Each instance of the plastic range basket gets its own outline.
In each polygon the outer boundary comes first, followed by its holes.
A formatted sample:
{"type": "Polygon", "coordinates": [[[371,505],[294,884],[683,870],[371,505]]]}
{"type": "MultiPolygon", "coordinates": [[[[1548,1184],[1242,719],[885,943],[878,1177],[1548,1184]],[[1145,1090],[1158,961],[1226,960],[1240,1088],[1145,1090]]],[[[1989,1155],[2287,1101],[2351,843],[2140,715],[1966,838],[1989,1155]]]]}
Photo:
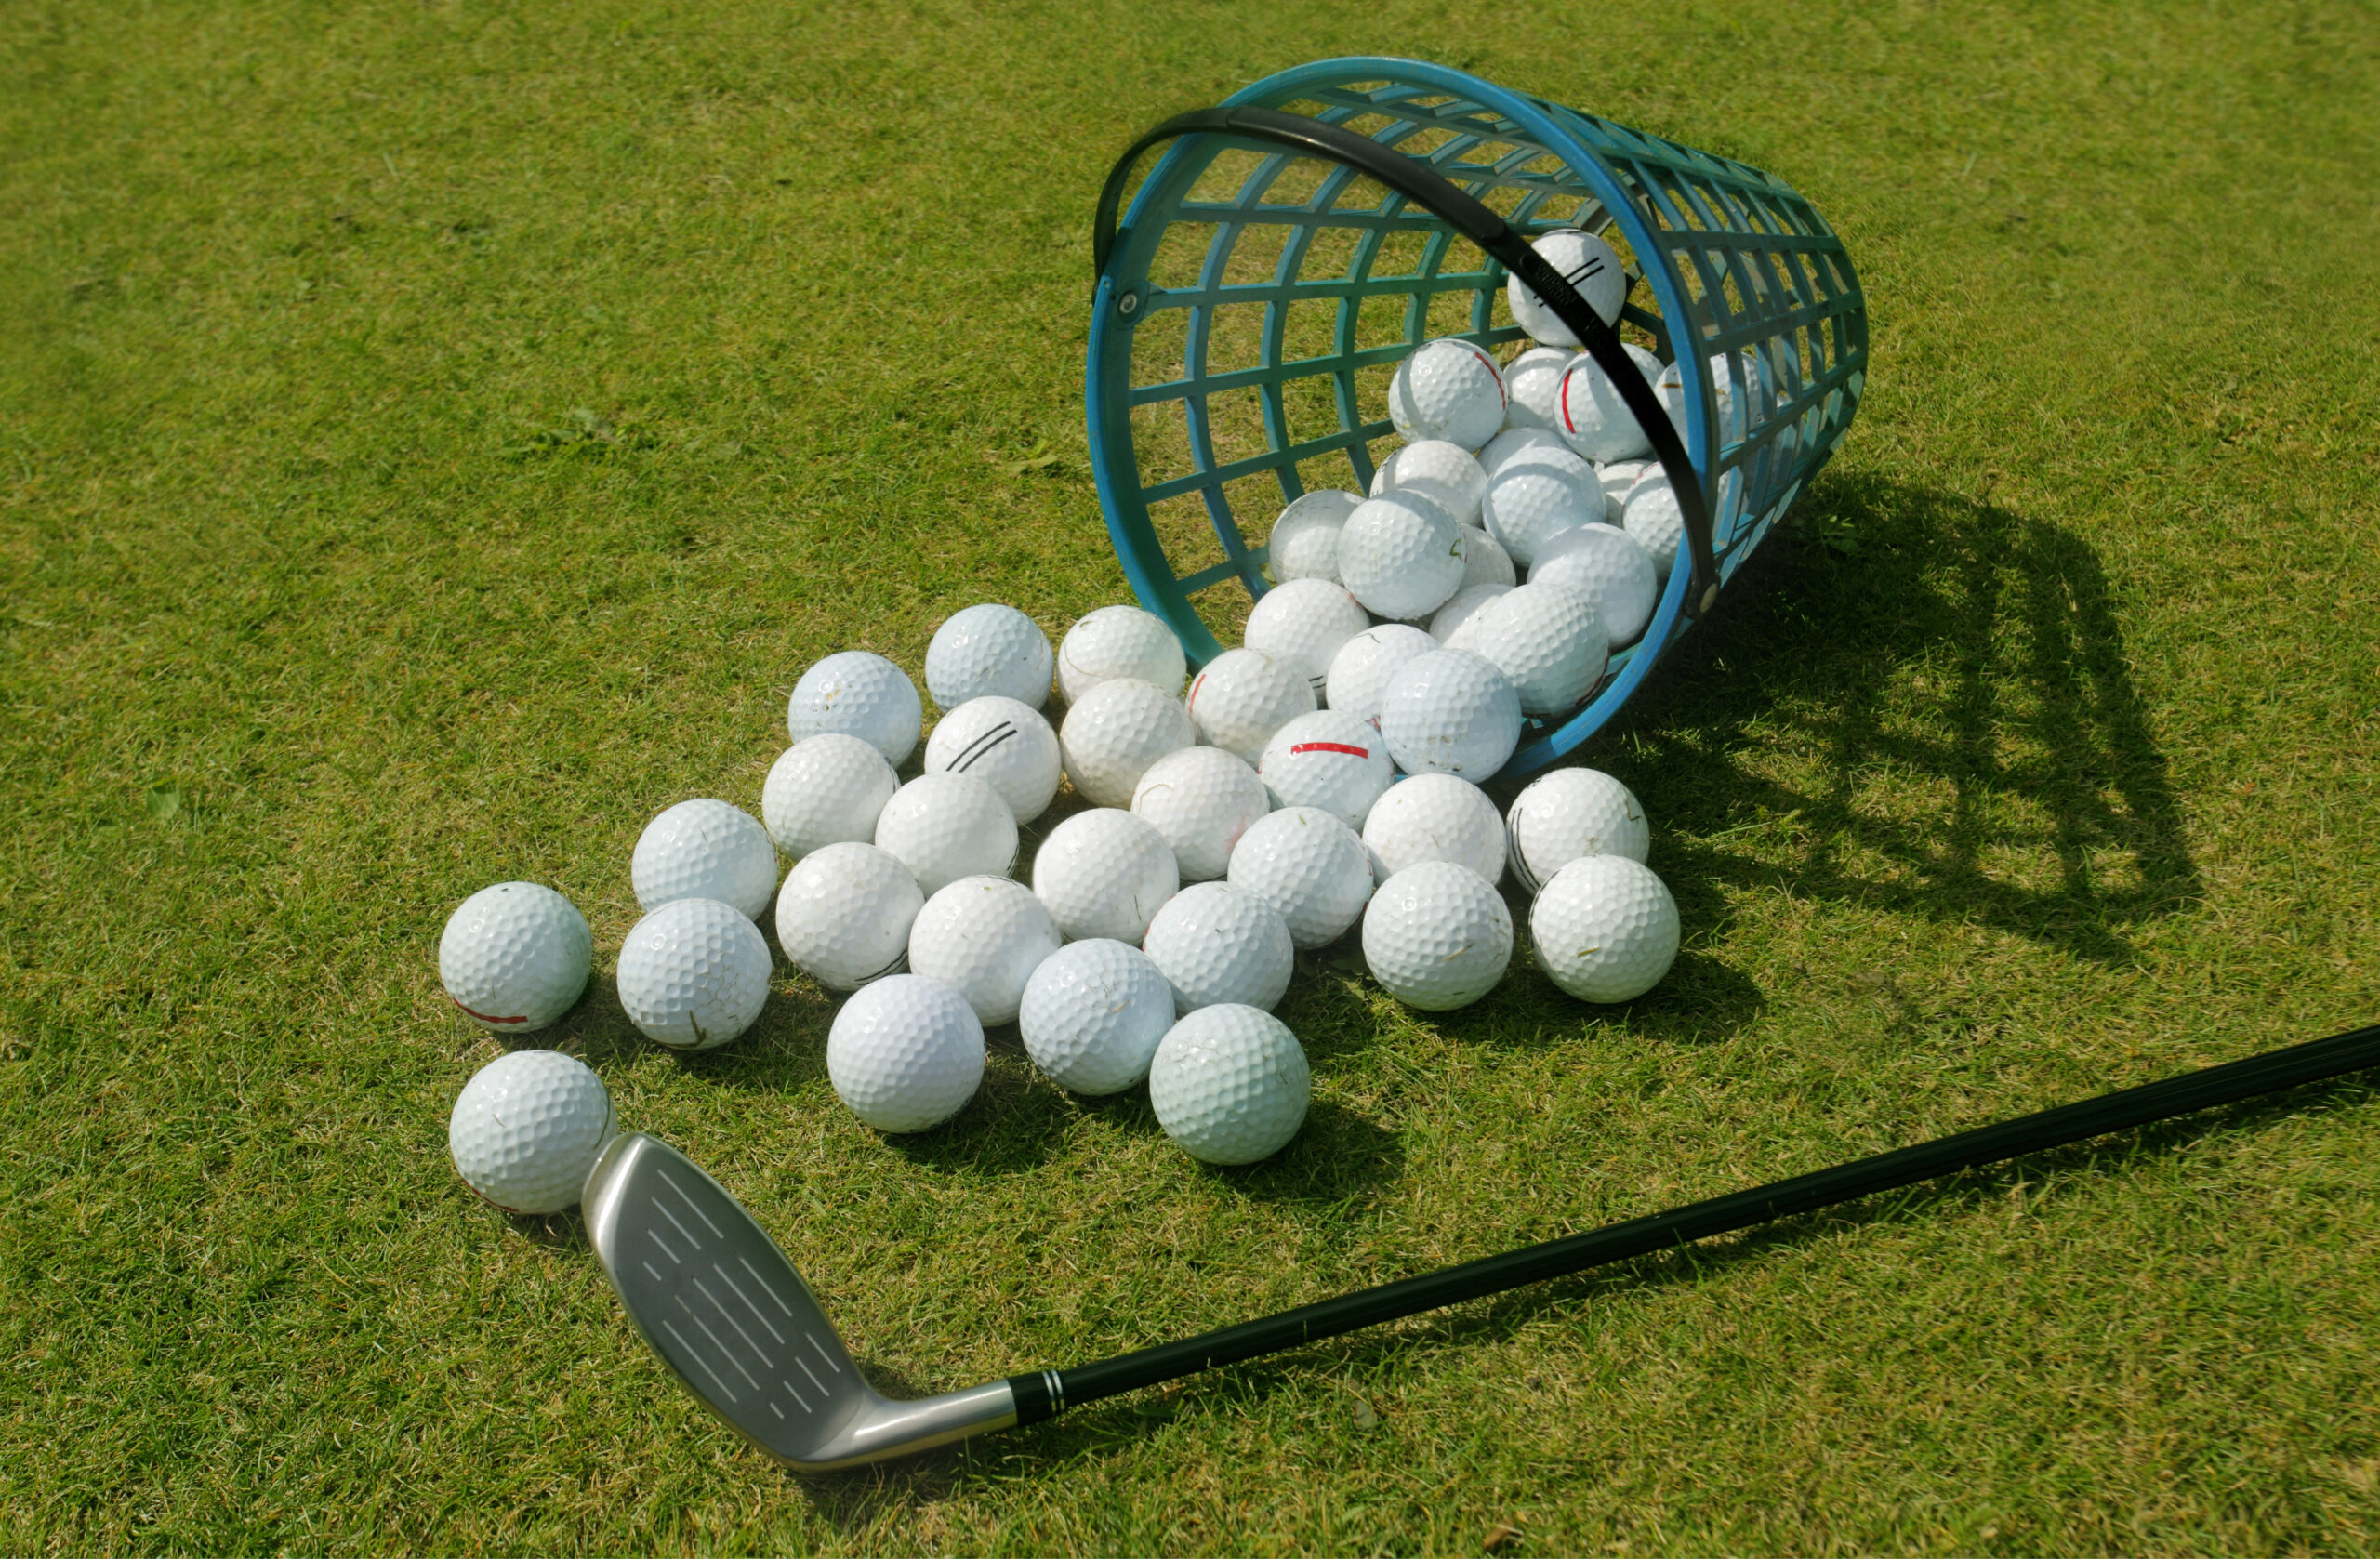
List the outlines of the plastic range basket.
{"type": "Polygon", "coordinates": [[[1508,274],[1518,273],[1613,375],[1676,487],[1688,532],[1649,625],[1580,709],[1556,721],[1531,720],[1503,775],[1528,773],[1571,751],[1611,718],[1787,510],[1848,429],[1861,394],[1868,343],[1864,299],[1843,244],[1793,190],[1762,171],[1421,61],[1358,58],[1315,62],[1255,83],[1219,107],[1169,119],[1127,151],[1109,178],[1093,231],[1097,284],[1088,352],[1087,416],[1093,470],[1113,543],[1141,601],[1172,624],[1196,663],[1213,657],[1265,587],[1262,538],[1283,506],[1310,489],[1368,491],[1378,456],[1395,447],[1385,395],[1395,366],[1426,338],[1457,336],[1497,350],[1524,338],[1502,301],[1508,274]],[[1527,244],[1530,236],[1568,226],[1601,234],[1629,267],[1631,288],[1617,330],[1604,324],[1527,244]],[[1683,369],[1686,390],[1683,436],[1620,349],[1623,332],[1683,369]],[[1122,195],[1142,152],[1170,141],[1126,206],[1122,195]]]}

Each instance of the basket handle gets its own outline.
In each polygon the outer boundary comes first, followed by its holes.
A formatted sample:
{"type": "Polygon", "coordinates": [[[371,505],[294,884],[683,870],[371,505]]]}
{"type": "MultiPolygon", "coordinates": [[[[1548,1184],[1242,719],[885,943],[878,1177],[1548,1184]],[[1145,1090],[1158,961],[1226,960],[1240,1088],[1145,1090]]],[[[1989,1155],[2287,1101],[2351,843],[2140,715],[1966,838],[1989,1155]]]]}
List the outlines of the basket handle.
{"type": "Polygon", "coordinates": [[[1677,430],[1659,398],[1623,350],[1619,333],[1498,213],[1420,160],[1368,137],[1314,118],[1250,106],[1196,110],[1169,118],[1138,139],[1117,160],[1104,182],[1095,212],[1091,248],[1095,283],[1105,278],[1108,260],[1130,231],[1117,226],[1126,178],[1140,154],[1159,142],[1195,134],[1226,135],[1263,141],[1353,166],[1439,217],[1522,280],[1568,326],[1610,380],[1651,443],[1676,495],[1687,538],[1694,588],[1687,590],[1686,610],[1698,618],[1714,606],[1720,590],[1708,501],[1677,430]]]}

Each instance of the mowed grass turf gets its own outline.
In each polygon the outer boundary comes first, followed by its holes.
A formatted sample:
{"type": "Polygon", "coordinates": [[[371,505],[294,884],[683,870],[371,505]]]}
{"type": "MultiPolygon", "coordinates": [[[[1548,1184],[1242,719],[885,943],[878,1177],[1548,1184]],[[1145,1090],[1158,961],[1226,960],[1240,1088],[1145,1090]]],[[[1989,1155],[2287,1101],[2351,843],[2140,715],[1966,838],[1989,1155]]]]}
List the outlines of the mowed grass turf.
{"type": "Polygon", "coordinates": [[[918,1393],[1107,1354],[2363,1022],[2380,1012],[2374,814],[2375,42],[2370,7],[1136,7],[588,4],[18,6],[0,17],[0,1541],[13,1551],[1851,1552],[2360,1552],[2380,1544],[2380,1101],[2354,1083],[2233,1111],[1286,1355],[889,1468],[804,1481],[747,1448],[672,1383],[623,1319],[572,1218],[510,1222],[473,1200],[446,1160],[448,1104],[496,1043],[452,1016],[434,965],[443,918],[472,890],[525,877],[568,892],[598,938],[589,996],[549,1037],[598,1068],[628,1121],[689,1148],[774,1230],[880,1385],[918,1393]],[[1847,238],[1876,330],[1868,405],[1833,467],[1728,598],[1585,754],[1645,798],[1688,945],[1670,980],[1623,1010],[1570,1003],[1525,964],[1482,1005],[1434,1020],[1387,1000],[1343,951],[1307,960],[1283,1011],[1314,1058],[1314,1113],[1293,1146],[1254,1169],[1207,1170],[1166,1143],[1141,1098],[1070,1099],[998,1035],[982,1097],[945,1130],[883,1140],[839,1108],[821,1064],[831,1003],[784,966],[760,1026],[718,1054],[664,1054],[625,1024],[611,988],[635,836],[658,809],[703,794],[755,808],[799,670],[846,646],[919,663],[943,615],[996,598],[1062,628],[1126,592],[1091,490],[1079,414],[1091,204],[1111,154],[1150,122],[1309,58],[1419,54],[1777,170],[1847,238]]]}

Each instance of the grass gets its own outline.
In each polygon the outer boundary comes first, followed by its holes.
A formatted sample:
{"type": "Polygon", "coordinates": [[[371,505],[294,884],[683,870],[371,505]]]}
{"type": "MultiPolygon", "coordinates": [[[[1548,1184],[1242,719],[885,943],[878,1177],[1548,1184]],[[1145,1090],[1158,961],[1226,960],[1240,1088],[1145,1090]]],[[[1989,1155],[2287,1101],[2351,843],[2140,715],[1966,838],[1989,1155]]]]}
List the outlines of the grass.
{"type": "Polygon", "coordinates": [[[2379,1006],[2373,610],[2375,29],[2368,5],[1455,7],[788,6],[185,4],[17,6],[0,22],[0,1540],[14,1551],[493,1551],[2360,1552],[2380,1544],[2380,1170],[2368,1090],[2344,1086],[2053,1157],[1272,1360],[895,1467],[808,1482],[772,1469],[674,1388],[631,1335],[571,1219],[509,1223],[472,1202],[445,1162],[446,1106],[493,1045],[449,1014],[433,959],[448,908],[487,881],[533,877],[569,892],[597,931],[596,988],[555,1036],[602,1071],[628,1120],[689,1146],[778,1232],[881,1381],[921,1391],[1114,1351],[2367,1020],[2379,1006]],[[1146,125],[1293,61],[1362,50],[1426,55],[1779,171],[1847,235],[1875,312],[1871,399],[1830,476],[1589,757],[1646,798],[1689,938],[1673,979],[1619,1012],[1587,1011],[1524,971],[1476,1009],[1425,1021],[1326,957],[1283,1006],[1316,1061],[1313,1121],[1276,1162],[1214,1173],[1169,1148],[1141,1102],[1064,1098],[998,1042],[982,1100],[947,1131],[880,1141],[835,1106],[820,1061],[828,1002],[788,972],[758,1030],[715,1056],[664,1055],[628,1031],[607,990],[635,833],[665,803],[704,793],[755,806],[793,677],[830,648],[874,647],[915,667],[942,614],[994,596],[1057,626],[1123,593],[1084,465],[1079,403],[1091,203],[1109,155],[1146,125]]]}

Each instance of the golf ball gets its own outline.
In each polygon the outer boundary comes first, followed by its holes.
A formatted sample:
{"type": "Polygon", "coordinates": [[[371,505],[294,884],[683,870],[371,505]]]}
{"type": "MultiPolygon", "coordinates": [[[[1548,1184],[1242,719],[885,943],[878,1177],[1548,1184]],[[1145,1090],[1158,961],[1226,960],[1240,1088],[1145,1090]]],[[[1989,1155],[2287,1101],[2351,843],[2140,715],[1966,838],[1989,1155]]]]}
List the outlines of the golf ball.
{"type": "MultiPolygon", "coordinates": [[[[1564,277],[1606,325],[1618,320],[1629,285],[1618,254],[1605,241],[1578,229],[1554,229],[1533,239],[1530,246],[1564,277]]],[[[1580,344],[1572,329],[1515,273],[1507,280],[1507,300],[1515,323],[1532,338],[1548,346],[1576,349],[1580,344]]]]}
{"type": "Polygon", "coordinates": [[[1333,658],[1327,684],[1329,708],[1355,715],[1377,726],[1382,696],[1395,672],[1410,660],[1442,647],[1425,629],[1406,623],[1380,624],[1349,641],[1333,658]]]}
{"type": "Polygon", "coordinates": [[[1610,649],[1633,643],[1643,633],[1659,597],[1659,573],[1643,547],[1620,528],[1597,522],[1575,527],[1554,535],[1541,548],[1530,574],[1530,585],[1556,585],[1578,590],[1594,602],[1605,626],[1610,649]]]}
{"type": "Polygon", "coordinates": [[[751,918],[762,914],[776,887],[776,851],[767,830],[749,814],[721,800],[701,798],[670,806],[645,826],[634,849],[631,864],[632,887],[641,908],[650,911],[677,899],[700,898],[728,903],[751,918]]]}
{"type": "Polygon", "coordinates": [[[901,973],[873,983],[850,998],[833,1019],[826,1044],[827,1076],[840,1100],[865,1124],[888,1133],[918,1132],[940,1124],[956,1115],[976,1093],[985,1066],[985,1048],[982,1024],[962,995],[932,979],[901,973]]]}
{"type": "MultiPolygon", "coordinates": [[[[1587,459],[1600,463],[1640,458],[1652,448],[1641,424],[1616,384],[1593,358],[1582,353],[1568,365],[1557,390],[1555,426],[1574,450],[1587,459]]],[[[1658,383],[1661,363],[1649,352],[1632,344],[1623,344],[1626,352],[1648,384],[1658,383]]]]}
{"type": "Polygon", "coordinates": [[[1104,682],[1126,677],[1147,682],[1177,697],[1187,677],[1187,660],[1177,635],[1162,618],[1134,606],[1116,605],[1098,608],[1076,622],[1061,641],[1057,657],[1058,686],[1070,707],[1104,682]]]}
{"type": "Polygon", "coordinates": [[[1485,530],[1466,525],[1461,528],[1459,539],[1464,562],[1464,575],[1459,590],[1482,585],[1511,587],[1518,581],[1518,575],[1514,561],[1504,548],[1485,530]]]}
{"type": "Polygon", "coordinates": [[[1104,938],[1138,945],[1157,909],[1180,889],[1179,870],[1171,846],[1152,824],[1129,811],[1101,808],[1075,814],[1058,825],[1039,847],[1033,863],[1031,886],[1067,941],[1104,938]]]}
{"type": "Polygon", "coordinates": [[[1281,914],[1263,898],[1223,882],[1202,882],[1184,889],[1157,912],[1144,939],[1143,949],[1168,979],[1181,1011],[1221,1003],[1237,1003],[1270,1011],[1286,993],[1294,966],[1294,941],[1281,914]]]}
{"type": "MultiPolygon", "coordinates": [[[[1542,451],[1550,451],[1575,457],[1575,453],[1551,426],[1529,426],[1514,423],[1490,442],[1480,453],[1478,458],[1487,478],[1491,481],[1505,463],[1542,451]]],[[[1483,493],[1483,515],[1480,523],[1485,526],[1485,496],[1483,493]]]]}
{"type": "MultiPolygon", "coordinates": [[[[1572,348],[1537,347],[1514,359],[1503,369],[1509,402],[1506,417],[1506,430],[1534,429],[1551,432],[1554,425],[1556,393],[1563,372],[1576,353],[1572,348]]],[[[1488,452],[1482,452],[1481,464],[1488,464],[1488,452]]],[[[1506,435],[1499,434],[1499,441],[1490,442],[1489,451],[1506,435]]]]}
{"type": "Polygon", "coordinates": [[[526,1216],[557,1213],[578,1202],[587,1175],[616,1130],[616,1117],[606,1089],[596,1074],[575,1057],[550,1050],[521,1050],[500,1056],[475,1073],[455,1102],[449,1122],[449,1151],[457,1172],[479,1196],[505,1212],[526,1216]]]}
{"type": "Polygon", "coordinates": [[[576,1003],[589,978],[592,939],[585,918],[566,898],[550,889],[527,882],[506,882],[473,893],[449,917],[439,944],[441,983],[456,1009],[483,1027],[498,1033],[527,1033],[549,1026],[576,1003]]]}
{"type": "Polygon", "coordinates": [[[1376,498],[1393,491],[1418,492],[1435,500],[1462,525],[1477,525],[1487,479],[1478,460],[1467,450],[1445,440],[1428,439],[1408,444],[1391,453],[1377,469],[1369,495],[1376,498]]]}
{"type": "Polygon", "coordinates": [[[945,620],[931,640],[924,664],[928,691],[938,707],[948,712],[973,698],[1004,695],[1038,711],[1048,700],[1053,670],[1053,655],[1045,634],[1032,619],[1012,607],[994,602],[967,606],[945,620]]]}
{"type": "Polygon", "coordinates": [[[1060,741],[1065,772],[1076,791],[1098,807],[1128,808],[1142,776],[1157,760],[1195,745],[1197,732],[1182,702],[1157,686],[1137,679],[1117,679],[1095,685],[1069,708],[1060,730],[1060,741]]]}
{"type": "Polygon", "coordinates": [[[764,783],[761,806],[762,821],[778,849],[797,860],[829,844],[871,840],[879,815],[900,784],[892,767],[874,746],[853,735],[830,733],[811,737],[788,748],[773,765],[764,783]]]}
{"type": "Polygon", "coordinates": [[[1254,603],[1242,633],[1245,648],[1292,667],[1306,678],[1316,700],[1322,695],[1331,661],[1341,647],[1371,626],[1368,614],[1351,593],[1334,581],[1308,578],[1289,581],[1270,589],[1254,603]]]}
{"type": "Polygon", "coordinates": [[[670,901],[651,912],[629,932],[617,961],[617,988],[622,1006],[634,1026],[657,1043],[681,1050],[709,1050],[734,1040],[759,1015],[770,992],[771,955],[759,929],[739,909],[717,900],[692,898],[670,901]]]}
{"type": "Polygon", "coordinates": [[[1488,534],[1504,547],[1515,563],[1533,567],[1538,555],[1554,535],[1605,518],[1605,502],[1593,466],[1570,450],[1533,447],[1514,453],[1499,464],[1490,481],[1483,513],[1488,534]]]}
{"type": "Polygon", "coordinates": [[[871,844],[841,841],[811,852],[794,866],[778,892],[775,919],[779,944],[790,962],[830,990],[850,991],[906,968],[911,926],[926,901],[913,876],[898,859],[871,844]]]}
{"type": "Polygon", "coordinates": [[[1250,828],[1234,852],[1228,876],[1230,886],[1265,901],[1280,915],[1297,949],[1313,949],[1333,942],[1356,921],[1374,890],[1374,879],[1368,855],[1359,837],[1343,820],[1321,808],[1298,806],[1274,811],[1250,828]]]}
{"type": "Polygon", "coordinates": [[[1202,1008],[1177,1022],[1158,1044],[1149,1070],[1150,1102],[1161,1126],[1179,1147],[1204,1163],[1230,1166],[1257,1162],[1284,1147],[1302,1125],[1310,1100],[1312,1079],[1304,1052],[1289,1027],[1264,1011],[1246,1006],[1226,1004],[1202,1008]]]}
{"type": "Polygon", "coordinates": [[[960,878],[977,875],[1006,876],[1019,853],[1017,826],[1008,804],[985,781],[966,773],[927,773],[907,783],[888,801],[879,816],[873,843],[901,860],[928,897],[960,878]]]}
{"type": "Polygon", "coordinates": [[[1246,648],[1226,651],[1210,661],[1192,681],[1184,705],[1195,725],[1211,745],[1234,754],[1251,766],[1258,761],[1266,741],[1286,722],[1316,708],[1316,694],[1302,667],[1294,662],[1246,648]]]}
{"type": "Polygon", "coordinates": [[[1464,572],[1459,522],[1439,504],[1420,493],[1398,491],[1368,500],[1350,514],[1340,532],[1338,561],[1340,579],[1365,608],[1387,619],[1410,620],[1426,616],[1459,589],[1464,572]]]}
{"type": "Polygon", "coordinates": [[[1522,715],[1518,693],[1501,672],[1486,659],[1461,650],[1440,650],[1408,662],[1396,671],[1382,694],[1379,726],[1397,766],[1408,773],[1441,773],[1484,782],[1502,767],[1518,743],[1522,715]]]}
{"type": "MultiPolygon", "coordinates": [[[[1726,353],[1712,355],[1705,363],[1712,382],[1722,444],[1741,439],[1744,429],[1738,407],[1736,390],[1726,353]]],[[[1699,390],[1686,384],[1682,363],[1673,363],[1660,369],[1655,381],[1657,391],[1681,440],[1688,438],[1686,410],[1688,398],[1699,398],[1699,390]]]]}
{"type": "Polygon", "coordinates": [[[1249,826],[1270,809],[1269,796],[1258,773],[1231,753],[1214,746],[1194,746],[1168,755],[1148,767],[1132,794],[1131,812],[1152,825],[1172,849],[1182,879],[1189,883],[1209,880],[1224,875],[1232,850],[1249,826]]]}
{"type": "Polygon", "coordinates": [[[985,780],[1000,796],[1019,826],[1034,821],[1048,809],[1063,775],[1060,740],[1041,714],[1012,698],[990,694],[963,703],[940,720],[927,744],[924,766],[927,772],[964,773],[985,780]]]}
{"type": "Polygon", "coordinates": [[[1644,864],[1649,852],[1649,824],[1639,801],[1625,785],[1608,774],[1584,767],[1556,770],[1530,783],[1515,799],[1506,817],[1507,861],[1517,882],[1533,894],[1560,868],[1583,857],[1609,854],[1644,864]]]}
{"type": "Polygon", "coordinates": [[[1481,611],[1471,643],[1475,654],[1501,671],[1517,694],[1523,714],[1551,717],[1564,714],[1582,704],[1602,677],[1607,659],[1608,632],[1594,601],[1566,585],[1538,582],[1533,574],[1532,582],[1502,596],[1481,611]]]}
{"type": "Polygon", "coordinates": [[[1626,534],[1644,548],[1665,583],[1674,562],[1685,531],[1682,510],[1669,478],[1659,467],[1652,468],[1630,491],[1624,505],[1622,524],[1626,534]]]}
{"type": "Polygon", "coordinates": [[[1105,1096],[1144,1081],[1157,1048],[1177,1018],[1171,986],[1145,954],[1119,940],[1094,938],[1072,943],[1040,963],[1026,984],[1018,1019],[1021,1037],[1032,1062],[1060,1086],[1082,1094],[1105,1096]]]}
{"type": "Polygon", "coordinates": [[[790,739],[797,745],[814,735],[838,732],[867,741],[896,769],[914,752],[922,728],[922,706],[915,686],[898,666],[882,656],[857,650],[827,655],[803,673],[788,700],[787,723],[790,739]]]}
{"type": "Polygon", "coordinates": [[[1337,547],[1339,532],[1347,515],[1363,501],[1363,495],[1339,490],[1320,490],[1304,494],[1285,508],[1276,522],[1266,546],[1272,578],[1282,583],[1303,577],[1337,581],[1337,547]]]}
{"type": "Polygon", "coordinates": [[[1376,878],[1382,881],[1412,865],[1426,861],[1449,861],[1476,872],[1492,885],[1501,878],[1506,847],[1503,823],[1493,801],[1474,784],[1451,775],[1423,773],[1394,786],[1374,808],[1363,829],[1363,841],[1371,859],[1376,878]]]}
{"type": "Polygon", "coordinates": [[[1465,587],[1430,619],[1428,631],[1440,645],[1451,648],[1474,648],[1470,642],[1457,641],[1457,634],[1486,607],[1515,588],[1511,585],[1482,585],[1465,587]]]}
{"type": "Polygon", "coordinates": [[[1015,1021],[1025,985],[1040,961],[1058,950],[1063,942],[1047,909],[1026,886],[1002,877],[976,876],[952,882],[928,899],[913,925],[909,944],[910,971],[941,982],[964,997],[981,1023],[991,1027],[1015,1021]]]}
{"type": "Polygon", "coordinates": [[[1381,985],[1407,1005],[1426,1011],[1449,1011],[1472,1004],[1486,996],[1502,979],[1513,951],[1514,927],[1509,910],[1489,882],[1469,868],[1448,861],[1427,861],[1406,867],[1382,882],[1363,914],[1362,945],[1368,968],[1381,985]]]}
{"type": "Polygon", "coordinates": [[[1662,978],[1673,963],[1681,940],[1680,918],[1673,898],[1660,879],[1644,865],[1619,855],[1593,855],[1572,861],[1556,871],[1540,891],[1531,908],[1530,929],[1537,962],[1555,985],[1573,997],[1596,1003],[1622,1003],[1644,994],[1662,978]]]}
{"type": "Polygon", "coordinates": [[[1395,771],[1383,740],[1368,721],[1345,711],[1329,709],[1300,717],[1280,729],[1267,744],[1258,768],[1274,807],[1320,807],[1353,828],[1360,828],[1374,803],[1392,783],[1395,771]]]}
{"type": "Polygon", "coordinates": [[[1597,477],[1606,497],[1605,522],[1616,526],[1620,524],[1624,512],[1626,497],[1636,482],[1646,473],[1662,469],[1657,461],[1646,459],[1608,462],[1597,468],[1597,477]]]}
{"type": "Polygon", "coordinates": [[[1481,448],[1503,425],[1507,403],[1501,372],[1484,348],[1465,339],[1444,337],[1425,342],[1399,365],[1392,379],[1388,399],[1391,420],[1398,435],[1408,443],[1441,439],[1468,451],[1481,448]]]}

